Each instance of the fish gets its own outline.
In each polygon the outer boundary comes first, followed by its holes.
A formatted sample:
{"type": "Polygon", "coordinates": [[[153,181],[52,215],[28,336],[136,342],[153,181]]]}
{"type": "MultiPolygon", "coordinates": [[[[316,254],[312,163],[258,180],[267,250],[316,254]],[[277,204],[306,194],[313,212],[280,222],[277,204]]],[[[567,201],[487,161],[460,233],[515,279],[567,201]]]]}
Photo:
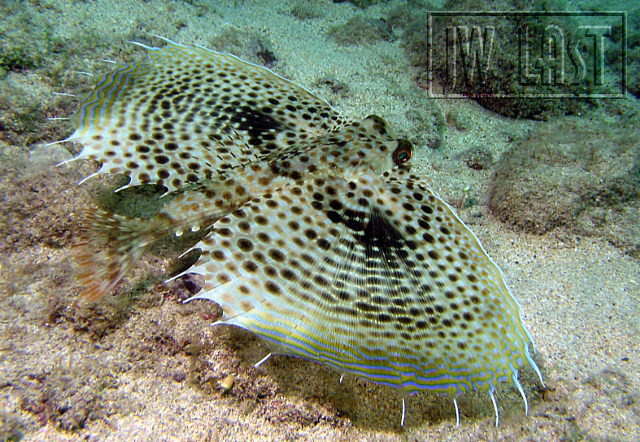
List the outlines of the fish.
{"type": "Polygon", "coordinates": [[[494,392],[499,383],[508,382],[518,388],[528,414],[528,401],[517,375],[525,363],[544,379],[534,360],[534,342],[522,319],[523,311],[507,285],[503,273],[454,210],[431,189],[426,178],[411,173],[412,142],[395,136],[384,119],[374,114],[356,122],[344,117],[326,101],[268,69],[198,45],[186,46],[162,38],[165,46],[153,47],[135,42],[149,53],[146,61],[120,65],[102,79],[81,103],[73,119],[76,129],[66,141],[81,143],[83,149],[73,160],[94,160],[102,165],[96,174],[122,174],[130,178],[126,187],[151,185],[164,186],[166,203],[148,220],[88,208],[85,222],[92,233],[85,251],[79,255],[77,279],[86,298],[95,300],[112,291],[157,239],[203,229],[204,236],[192,249],[200,252],[197,261],[174,279],[189,273],[203,275],[203,288],[191,298],[215,301],[224,312],[220,322],[249,330],[267,342],[271,351],[258,366],[273,353],[295,356],[321,363],[338,371],[397,389],[402,395],[402,426],[405,418],[405,396],[421,391],[432,391],[452,397],[459,426],[458,396],[474,390],[489,392],[498,426],[499,414],[494,392]]]}

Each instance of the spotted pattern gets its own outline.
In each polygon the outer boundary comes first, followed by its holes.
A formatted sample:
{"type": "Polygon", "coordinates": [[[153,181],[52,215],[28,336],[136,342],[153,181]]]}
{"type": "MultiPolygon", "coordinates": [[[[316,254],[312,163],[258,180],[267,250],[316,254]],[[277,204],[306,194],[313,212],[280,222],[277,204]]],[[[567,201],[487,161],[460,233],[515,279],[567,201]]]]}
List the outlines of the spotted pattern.
{"type": "Polygon", "coordinates": [[[326,102],[267,69],[244,62],[232,55],[219,53],[203,48],[169,44],[163,48],[149,48],[149,62],[126,65],[107,75],[85,101],[76,117],[79,127],[69,139],[83,143],[84,148],[78,158],[89,158],[103,163],[99,173],[121,173],[131,178],[129,185],[158,184],[167,187],[168,191],[178,190],[187,184],[218,176],[289,146],[295,145],[340,126],[344,121],[326,102]]]}
{"type": "Polygon", "coordinates": [[[456,394],[473,389],[486,389],[511,375],[508,367],[520,367],[529,357],[527,351],[511,342],[529,343],[529,336],[520,321],[518,304],[511,297],[498,268],[490,261],[475,237],[448,207],[418,178],[400,169],[381,175],[363,174],[354,180],[317,178],[305,180],[255,198],[237,211],[217,221],[213,233],[201,242],[202,256],[191,270],[208,278],[200,297],[216,300],[222,305],[227,321],[253,331],[274,345],[278,351],[320,361],[337,369],[409,391],[425,388],[456,394]]]}
{"type": "Polygon", "coordinates": [[[118,244],[106,259],[108,272],[96,270],[88,258],[83,266],[83,280],[97,296],[112,287],[153,239],[174,231],[211,229],[195,248],[202,252],[194,266],[185,272],[203,274],[206,283],[195,298],[211,299],[222,305],[225,322],[251,330],[271,344],[275,352],[301,356],[406,392],[428,389],[455,395],[474,389],[493,391],[498,382],[509,380],[518,386],[517,371],[526,363],[539,372],[529,352],[532,340],[521,319],[521,309],[506,285],[502,273],[454,211],[429,188],[424,178],[410,174],[411,143],[392,137],[383,119],[373,115],[359,122],[344,121],[328,104],[270,71],[225,54],[169,43],[164,49],[150,48],[150,62],[126,66],[107,76],[82,105],[75,137],[85,145],[79,158],[94,158],[104,163],[101,172],[122,172],[132,177],[131,184],[160,183],[178,195],[147,223],[100,213],[93,225],[118,244]],[[96,282],[101,276],[109,280],[103,285],[96,282]]]}

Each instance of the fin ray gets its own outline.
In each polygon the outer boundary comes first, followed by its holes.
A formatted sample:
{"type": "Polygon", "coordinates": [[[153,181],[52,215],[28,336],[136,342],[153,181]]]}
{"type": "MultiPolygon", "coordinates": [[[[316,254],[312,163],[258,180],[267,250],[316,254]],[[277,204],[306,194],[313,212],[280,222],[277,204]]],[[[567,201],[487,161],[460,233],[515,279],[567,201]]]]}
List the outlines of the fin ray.
{"type": "Polygon", "coordinates": [[[419,178],[399,169],[380,178],[364,173],[350,183],[335,176],[325,180],[304,180],[254,198],[240,209],[221,219],[209,235],[197,245],[203,252],[191,271],[205,276],[204,290],[196,296],[217,301],[233,323],[254,332],[269,342],[277,342],[285,353],[313,359],[345,372],[411,392],[428,389],[454,395],[471,390],[492,390],[526,360],[529,336],[517,319],[521,311],[502,280],[499,270],[486,254],[475,237],[446,204],[436,197],[419,178]],[[477,351],[489,339],[497,339],[496,346],[510,349],[506,365],[491,354],[477,351]],[[490,311],[495,319],[484,322],[475,311],[490,311]],[[408,185],[415,191],[401,193],[399,189],[408,185]]]}

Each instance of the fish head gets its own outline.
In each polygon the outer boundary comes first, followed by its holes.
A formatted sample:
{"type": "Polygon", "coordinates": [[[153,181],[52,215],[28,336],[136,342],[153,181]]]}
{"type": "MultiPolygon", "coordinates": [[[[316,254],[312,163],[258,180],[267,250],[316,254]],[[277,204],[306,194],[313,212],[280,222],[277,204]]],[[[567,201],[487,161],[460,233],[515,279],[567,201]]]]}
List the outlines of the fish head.
{"type": "Polygon", "coordinates": [[[345,127],[338,133],[332,134],[323,145],[323,149],[318,149],[319,153],[323,151],[325,156],[321,160],[332,165],[335,174],[347,180],[365,173],[374,174],[378,176],[397,167],[409,168],[413,150],[412,143],[405,139],[397,139],[388,131],[386,122],[380,116],[372,115],[357,123],[345,127]]]}

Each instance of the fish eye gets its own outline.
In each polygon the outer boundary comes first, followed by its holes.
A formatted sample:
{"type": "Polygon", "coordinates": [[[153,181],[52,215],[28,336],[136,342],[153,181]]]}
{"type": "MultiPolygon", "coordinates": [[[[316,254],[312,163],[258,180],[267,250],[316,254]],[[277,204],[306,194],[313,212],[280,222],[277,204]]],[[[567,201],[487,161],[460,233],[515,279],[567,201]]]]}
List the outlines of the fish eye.
{"type": "Polygon", "coordinates": [[[392,158],[394,163],[398,166],[405,164],[409,161],[412,155],[412,144],[407,140],[401,140],[398,142],[398,146],[393,153],[392,158]]]}

